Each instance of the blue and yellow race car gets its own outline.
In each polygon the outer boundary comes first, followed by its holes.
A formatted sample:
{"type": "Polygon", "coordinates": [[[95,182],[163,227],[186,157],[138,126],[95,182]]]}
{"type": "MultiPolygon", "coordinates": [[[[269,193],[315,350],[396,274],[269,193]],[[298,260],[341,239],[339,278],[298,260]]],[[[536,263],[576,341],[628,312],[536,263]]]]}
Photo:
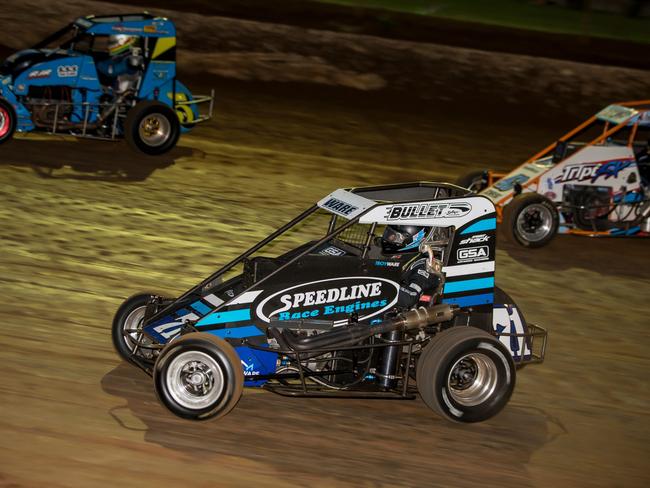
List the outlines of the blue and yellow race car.
{"type": "Polygon", "coordinates": [[[181,133],[188,131],[196,124],[212,118],[213,96],[193,96],[187,87],[176,78],[176,27],[169,19],[142,13],[79,18],[29,49],[14,53],[0,65],[0,143],[9,140],[15,132],[41,132],[110,140],[125,138],[132,147],[147,154],[155,155],[165,153],[174,147],[181,133]],[[198,107],[206,107],[203,114],[198,107]]]}

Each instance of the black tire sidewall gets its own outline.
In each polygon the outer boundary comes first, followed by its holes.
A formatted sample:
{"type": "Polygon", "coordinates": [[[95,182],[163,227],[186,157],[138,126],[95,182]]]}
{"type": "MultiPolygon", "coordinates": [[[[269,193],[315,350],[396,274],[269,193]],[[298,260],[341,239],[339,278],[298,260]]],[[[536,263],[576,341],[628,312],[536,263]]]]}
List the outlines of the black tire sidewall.
{"type": "Polygon", "coordinates": [[[207,420],[230,410],[229,406],[237,392],[237,375],[234,368],[241,368],[240,364],[233,364],[226,351],[213,342],[197,338],[187,338],[183,340],[174,341],[165,348],[155,363],[153,376],[155,391],[161,403],[174,414],[183,418],[195,420],[207,420]],[[202,352],[214,359],[222,370],[225,385],[221,394],[211,405],[201,409],[191,409],[177,403],[170,394],[166,379],[167,370],[172,360],[180,354],[189,350],[202,352]]]}
{"type": "Polygon", "coordinates": [[[558,231],[559,225],[559,215],[556,206],[547,198],[536,193],[527,193],[515,197],[504,209],[504,226],[507,240],[517,243],[525,247],[532,248],[537,248],[545,246],[554,238],[558,231]],[[548,209],[551,214],[552,224],[550,232],[543,238],[538,241],[529,241],[519,234],[516,223],[519,216],[529,205],[538,204],[543,206],[548,209]]]}
{"type": "Polygon", "coordinates": [[[496,340],[488,342],[487,338],[475,338],[460,343],[446,351],[434,378],[434,393],[440,406],[448,418],[460,422],[479,422],[492,417],[502,410],[509,400],[514,389],[515,381],[515,368],[508,352],[498,346],[496,340]],[[452,397],[447,388],[447,379],[453,365],[463,356],[472,352],[477,352],[485,355],[493,361],[497,369],[497,384],[494,394],[484,403],[470,407],[459,404],[452,397]]]}
{"type": "Polygon", "coordinates": [[[17,127],[17,116],[15,111],[12,105],[4,98],[0,98],[0,106],[8,112],[9,116],[9,130],[4,136],[0,137],[0,144],[5,143],[12,139],[13,136],[17,127]]]}
{"type": "Polygon", "coordinates": [[[128,112],[125,124],[125,137],[130,146],[145,154],[154,156],[165,153],[172,149],[176,144],[180,136],[180,122],[175,111],[168,106],[160,102],[154,101],[145,101],[137,104],[128,112]],[[145,143],[139,133],[139,125],[145,117],[155,113],[162,115],[169,121],[171,133],[169,139],[163,144],[159,146],[151,146],[145,143]]]}
{"type": "Polygon", "coordinates": [[[136,309],[147,305],[153,294],[144,293],[132,296],[123,302],[115,314],[112,325],[112,339],[113,345],[116,351],[121,358],[132,363],[131,355],[131,351],[128,346],[125,338],[122,332],[124,323],[129,315],[136,309]]]}

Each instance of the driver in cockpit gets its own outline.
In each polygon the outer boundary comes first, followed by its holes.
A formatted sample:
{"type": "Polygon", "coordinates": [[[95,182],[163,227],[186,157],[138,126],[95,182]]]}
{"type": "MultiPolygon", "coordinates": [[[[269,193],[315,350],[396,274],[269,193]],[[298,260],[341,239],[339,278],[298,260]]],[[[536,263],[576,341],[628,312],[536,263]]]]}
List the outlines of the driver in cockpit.
{"type": "Polygon", "coordinates": [[[397,306],[405,309],[409,309],[426,299],[433,303],[440,291],[440,287],[443,281],[441,254],[449,240],[448,229],[435,227],[427,239],[429,228],[421,226],[403,225],[389,225],[385,229],[381,239],[381,243],[384,254],[394,255],[419,249],[421,253],[406,265],[401,280],[397,306]]]}
{"type": "Polygon", "coordinates": [[[139,37],[121,34],[110,36],[108,44],[109,58],[103,61],[97,62],[97,69],[103,76],[111,81],[111,88],[118,94],[123,93],[130,89],[135,89],[140,75],[140,71],[143,65],[144,60],[142,56],[140,48],[137,46],[139,42],[139,37]]]}

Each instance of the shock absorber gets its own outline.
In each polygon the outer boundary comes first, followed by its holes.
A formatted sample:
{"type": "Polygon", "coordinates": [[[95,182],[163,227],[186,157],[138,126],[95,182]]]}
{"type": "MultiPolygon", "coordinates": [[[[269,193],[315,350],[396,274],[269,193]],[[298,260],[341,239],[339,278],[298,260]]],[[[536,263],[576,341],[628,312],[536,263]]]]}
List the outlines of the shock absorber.
{"type": "MultiPolygon", "coordinates": [[[[396,387],[397,383],[397,377],[398,368],[402,346],[396,346],[387,346],[384,350],[380,367],[377,372],[379,383],[382,387],[388,390],[396,387]]],[[[382,334],[382,339],[392,342],[400,342],[403,338],[403,331],[399,329],[382,334]]]]}

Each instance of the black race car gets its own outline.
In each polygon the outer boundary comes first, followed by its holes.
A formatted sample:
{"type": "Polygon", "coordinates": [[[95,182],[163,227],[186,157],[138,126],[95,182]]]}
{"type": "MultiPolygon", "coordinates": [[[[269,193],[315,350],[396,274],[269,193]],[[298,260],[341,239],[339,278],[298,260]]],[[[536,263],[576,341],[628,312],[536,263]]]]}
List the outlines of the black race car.
{"type": "Polygon", "coordinates": [[[336,190],[175,300],[149,293],[132,296],[121,305],[113,321],[113,343],[121,356],[153,376],[155,390],[161,402],[174,413],[188,419],[205,419],[225,415],[237,404],[244,386],[256,386],[285,396],[413,399],[418,392],[430,409],[453,421],[474,422],[490,418],[503,408],[512,394],[518,366],[543,361],[546,344],[545,330],[527,322],[510,297],[494,285],[496,213],[492,201],[451,184],[419,183],[336,190]],[[308,243],[295,246],[297,236],[308,243]]]}

